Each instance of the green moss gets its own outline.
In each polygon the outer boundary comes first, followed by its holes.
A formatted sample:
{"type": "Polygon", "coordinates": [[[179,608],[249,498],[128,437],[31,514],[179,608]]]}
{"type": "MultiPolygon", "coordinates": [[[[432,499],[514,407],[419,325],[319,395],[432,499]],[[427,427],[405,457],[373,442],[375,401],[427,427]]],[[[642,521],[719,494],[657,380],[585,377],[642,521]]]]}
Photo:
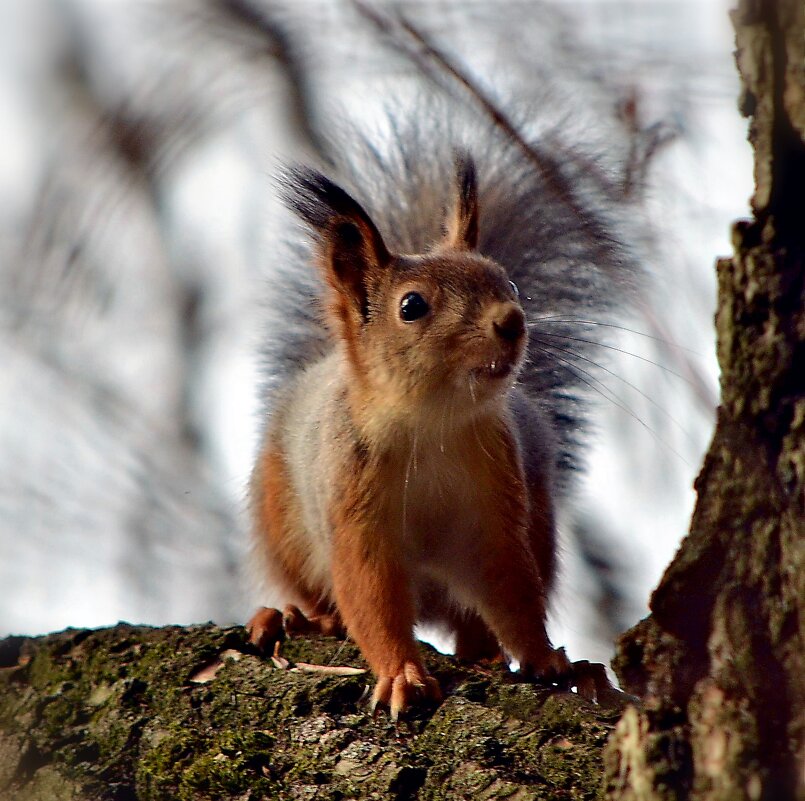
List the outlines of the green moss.
{"type": "Polygon", "coordinates": [[[267,731],[192,731],[174,725],[169,729],[152,730],[149,738],[154,747],[147,750],[137,766],[136,781],[139,797],[143,799],[162,799],[169,797],[192,800],[225,797],[242,793],[250,789],[261,792],[268,791],[273,783],[270,777],[270,753],[275,738],[267,731]]]}
{"type": "Polygon", "coordinates": [[[429,649],[422,649],[429,668],[439,679],[448,697],[438,708],[420,708],[395,727],[383,712],[374,721],[367,713],[364,697],[372,677],[293,671],[293,663],[364,666],[355,646],[327,638],[291,640],[282,650],[292,669],[279,669],[250,650],[242,630],[208,626],[156,629],[121,626],[96,632],[68,632],[27,642],[32,660],[11,679],[4,674],[0,726],[0,797],[51,799],[39,789],[59,775],[66,794],[75,790],[82,799],[179,799],[312,798],[318,799],[509,798],[594,798],[601,776],[593,777],[602,735],[610,720],[574,696],[554,696],[542,687],[514,684],[509,674],[472,671],[429,649]],[[228,649],[235,649],[238,660],[226,660],[206,684],[190,681],[228,649]],[[20,769],[22,751],[36,755],[25,770],[20,769]],[[572,744],[552,740],[555,725],[572,744]],[[595,752],[585,763],[581,752],[591,743],[595,752]],[[572,775],[581,785],[569,790],[572,775]]]}

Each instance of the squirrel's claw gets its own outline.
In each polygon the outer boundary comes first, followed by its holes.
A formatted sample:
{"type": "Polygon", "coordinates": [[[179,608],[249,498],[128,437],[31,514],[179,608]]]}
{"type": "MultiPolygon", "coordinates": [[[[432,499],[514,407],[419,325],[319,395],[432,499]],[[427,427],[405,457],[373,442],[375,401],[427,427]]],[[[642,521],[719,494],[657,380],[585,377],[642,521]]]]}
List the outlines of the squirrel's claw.
{"type": "Polygon", "coordinates": [[[389,702],[391,695],[392,678],[388,676],[383,676],[378,679],[371,697],[369,704],[369,711],[373,718],[377,716],[380,706],[389,702]]]}
{"type": "Polygon", "coordinates": [[[388,706],[392,721],[396,722],[401,714],[412,704],[423,700],[437,701],[441,699],[441,692],[437,681],[431,676],[419,665],[413,662],[406,662],[395,676],[385,675],[379,677],[370,702],[370,712],[375,717],[380,706],[388,706]]]}

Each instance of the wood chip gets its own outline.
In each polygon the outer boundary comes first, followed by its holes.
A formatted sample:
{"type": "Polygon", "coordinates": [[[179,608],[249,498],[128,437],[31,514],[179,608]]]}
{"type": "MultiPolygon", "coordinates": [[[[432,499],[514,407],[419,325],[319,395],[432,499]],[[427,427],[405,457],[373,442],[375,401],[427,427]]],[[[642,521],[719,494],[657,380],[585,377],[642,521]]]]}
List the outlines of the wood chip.
{"type": "Polygon", "coordinates": [[[234,661],[238,661],[243,657],[242,653],[234,649],[227,649],[219,655],[219,658],[199,670],[190,678],[190,682],[200,684],[208,683],[214,679],[217,673],[224,664],[224,660],[228,659],[234,661]]]}
{"type": "Polygon", "coordinates": [[[332,666],[320,665],[300,662],[295,664],[295,670],[303,672],[315,672],[333,675],[346,676],[361,675],[367,672],[366,669],[361,669],[349,666],[332,666]]]}

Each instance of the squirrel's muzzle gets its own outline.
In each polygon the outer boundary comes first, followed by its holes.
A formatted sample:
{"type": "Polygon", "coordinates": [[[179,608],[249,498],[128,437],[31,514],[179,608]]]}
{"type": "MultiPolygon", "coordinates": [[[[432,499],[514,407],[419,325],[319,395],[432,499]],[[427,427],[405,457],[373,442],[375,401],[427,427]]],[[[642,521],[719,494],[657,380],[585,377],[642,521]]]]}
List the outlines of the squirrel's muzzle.
{"type": "Polygon", "coordinates": [[[484,361],[472,370],[474,376],[490,379],[507,379],[516,368],[524,350],[526,339],[526,327],[524,314],[519,305],[511,302],[500,302],[487,309],[485,323],[488,346],[478,355],[484,361]]]}

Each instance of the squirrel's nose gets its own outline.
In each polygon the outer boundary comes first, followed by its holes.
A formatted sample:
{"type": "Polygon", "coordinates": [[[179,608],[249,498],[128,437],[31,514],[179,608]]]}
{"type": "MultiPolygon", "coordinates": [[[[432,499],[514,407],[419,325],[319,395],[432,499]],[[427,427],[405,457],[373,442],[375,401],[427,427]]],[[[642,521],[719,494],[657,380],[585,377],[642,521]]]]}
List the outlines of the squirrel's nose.
{"type": "Polygon", "coordinates": [[[494,330],[499,337],[509,342],[516,342],[524,336],[525,332],[525,321],[523,313],[519,308],[512,306],[496,320],[493,323],[494,330]]]}

